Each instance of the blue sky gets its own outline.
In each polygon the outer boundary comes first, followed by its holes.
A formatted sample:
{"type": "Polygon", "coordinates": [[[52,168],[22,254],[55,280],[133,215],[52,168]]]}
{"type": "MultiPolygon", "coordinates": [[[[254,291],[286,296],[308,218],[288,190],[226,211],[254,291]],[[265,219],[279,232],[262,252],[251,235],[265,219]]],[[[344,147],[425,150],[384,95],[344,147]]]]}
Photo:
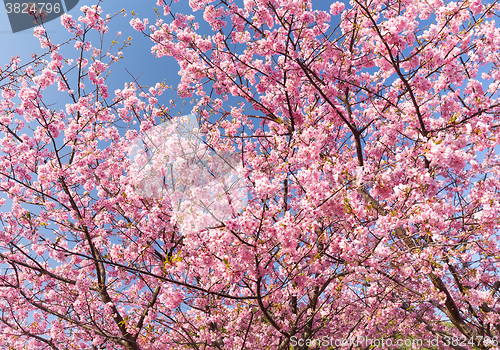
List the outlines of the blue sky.
{"type": "MultiPolygon", "coordinates": [[[[108,13],[112,14],[124,8],[128,11],[126,17],[120,16],[114,18],[109,25],[109,31],[105,40],[107,46],[116,36],[117,30],[122,32],[121,40],[133,36],[132,45],[123,50],[124,59],[111,67],[112,73],[108,82],[111,95],[116,88],[122,88],[124,83],[133,80],[125,69],[135,76],[142,75],[139,81],[142,85],[153,85],[157,82],[165,79],[168,84],[176,86],[179,79],[178,72],[178,66],[174,59],[168,58],[157,59],[151,53],[152,42],[141,34],[132,29],[128,22],[134,17],[130,14],[134,10],[140,18],[148,17],[154,22],[155,14],[153,10],[157,1],[147,0],[123,0],[119,1],[113,0],[106,0],[101,5],[104,14],[108,13]]],[[[33,36],[33,28],[16,33],[12,33],[6,12],[2,7],[0,14],[0,40],[2,48],[0,52],[0,65],[3,66],[9,62],[11,56],[19,55],[22,63],[30,60],[31,52],[41,53],[45,51],[41,49],[38,39],[33,36]]],[[[59,43],[67,40],[72,37],[61,24],[59,18],[45,24],[45,28],[53,43],[59,43]]],[[[80,0],[77,6],[69,12],[76,20],[81,14],[80,6],[96,4],[96,0],[80,0]]],[[[175,4],[190,11],[187,0],[184,4],[175,4]]],[[[73,49],[73,57],[66,58],[76,58],[77,51],[73,49]]]]}
{"type": "MultiPolygon", "coordinates": [[[[126,17],[119,16],[112,20],[109,26],[109,32],[106,41],[108,43],[115,38],[117,30],[122,32],[121,38],[133,37],[132,45],[124,50],[124,59],[117,65],[112,65],[112,73],[108,81],[110,93],[117,88],[123,88],[123,83],[133,80],[125,69],[137,77],[142,73],[139,83],[150,86],[164,80],[166,84],[176,87],[179,80],[178,65],[173,58],[165,58],[157,59],[151,53],[152,42],[141,34],[132,29],[128,22],[134,17],[130,14],[133,10],[141,19],[147,17],[154,24],[156,15],[153,9],[156,5],[156,0],[106,0],[100,3],[104,14],[118,12],[124,8],[128,12],[126,17]]],[[[0,51],[0,66],[3,66],[9,62],[11,56],[20,55],[21,62],[27,62],[33,52],[42,53],[38,39],[33,36],[33,28],[16,33],[12,33],[5,7],[0,5],[0,41],[2,49],[0,51]]],[[[59,18],[45,24],[45,28],[53,43],[58,43],[68,40],[71,36],[61,24],[59,18]]],[[[172,6],[172,12],[192,13],[187,0],[181,0],[172,6]]],[[[81,14],[80,7],[85,5],[90,6],[98,0],[80,0],[77,6],[69,12],[76,20],[81,14]]],[[[313,0],[314,9],[328,10],[333,0],[313,0]]],[[[201,11],[194,13],[202,30],[204,22],[201,11]]],[[[171,92],[172,96],[163,97],[174,98],[175,94],[171,92]]],[[[183,114],[189,114],[190,110],[186,110],[183,114]]]]}

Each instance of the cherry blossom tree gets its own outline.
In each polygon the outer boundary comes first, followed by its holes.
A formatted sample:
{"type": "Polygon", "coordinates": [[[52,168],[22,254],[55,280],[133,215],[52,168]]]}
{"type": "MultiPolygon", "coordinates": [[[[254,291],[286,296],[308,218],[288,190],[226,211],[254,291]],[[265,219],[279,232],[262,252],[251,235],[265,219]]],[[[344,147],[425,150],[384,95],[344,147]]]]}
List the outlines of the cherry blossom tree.
{"type": "Polygon", "coordinates": [[[335,1],[328,11],[317,10],[309,0],[189,0],[193,14],[176,13],[176,2],[157,1],[156,21],[134,17],[129,24],[150,39],[155,57],[172,56],[179,64],[178,98],[193,100],[191,113],[199,125],[184,138],[177,135],[182,120],[162,98],[167,86],[161,82],[149,89],[133,81],[111,94],[106,83],[108,68],[124,55],[114,40],[107,52],[104,43],[112,16],[103,16],[101,6],[82,7],[82,17],[61,16],[61,22],[71,35],[67,43],[53,44],[42,26],[34,30],[46,53],[23,65],[16,57],[1,71],[0,146],[0,188],[4,196],[0,224],[0,344],[6,349],[365,349],[382,343],[385,348],[401,348],[403,339],[423,340],[419,347],[438,349],[500,349],[499,270],[499,134],[500,32],[495,23],[500,7],[496,2],[423,0],[354,0],[348,5],[335,1]],[[238,190],[231,193],[226,174],[237,174],[238,190]],[[76,48],[72,57],[61,53],[69,44],[76,48]],[[200,27],[195,16],[201,15],[210,32],[200,27]],[[59,98],[55,109],[52,103],[53,93],[59,98]]]}

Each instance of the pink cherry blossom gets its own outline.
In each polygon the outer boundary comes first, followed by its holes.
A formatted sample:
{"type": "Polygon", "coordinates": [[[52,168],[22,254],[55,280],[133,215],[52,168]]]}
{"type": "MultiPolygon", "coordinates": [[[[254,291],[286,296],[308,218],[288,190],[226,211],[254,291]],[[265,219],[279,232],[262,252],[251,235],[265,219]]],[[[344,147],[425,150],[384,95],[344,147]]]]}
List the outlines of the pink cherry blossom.
{"type": "MultiPolygon", "coordinates": [[[[7,349],[114,349],[137,350],[195,349],[287,349],[344,348],[340,345],[297,345],[296,341],[363,339],[393,340],[386,348],[403,348],[398,339],[423,339],[425,349],[497,349],[500,327],[499,294],[500,136],[499,69],[500,31],[494,20],[500,7],[480,0],[334,3],[324,11],[310,0],[237,1],[189,0],[190,11],[184,11],[187,4],[158,0],[155,20],[133,17],[129,26],[151,41],[151,51],[162,67],[163,57],[172,57],[178,64],[177,100],[171,96],[161,69],[154,67],[159,82],[144,86],[138,81],[123,81],[117,90],[114,64],[128,54],[105,36],[115,17],[103,15],[107,6],[83,6],[77,21],[65,13],[60,17],[68,39],[56,44],[41,25],[33,30],[44,52],[25,61],[15,56],[1,68],[0,129],[0,263],[0,347],[7,349]],[[185,104],[181,119],[176,112],[185,97],[193,104],[185,104]],[[441,343],[425,347],[434,338],[441,343]]],[[[353,349],[369,348],[358,343],[353,349]]]]}

